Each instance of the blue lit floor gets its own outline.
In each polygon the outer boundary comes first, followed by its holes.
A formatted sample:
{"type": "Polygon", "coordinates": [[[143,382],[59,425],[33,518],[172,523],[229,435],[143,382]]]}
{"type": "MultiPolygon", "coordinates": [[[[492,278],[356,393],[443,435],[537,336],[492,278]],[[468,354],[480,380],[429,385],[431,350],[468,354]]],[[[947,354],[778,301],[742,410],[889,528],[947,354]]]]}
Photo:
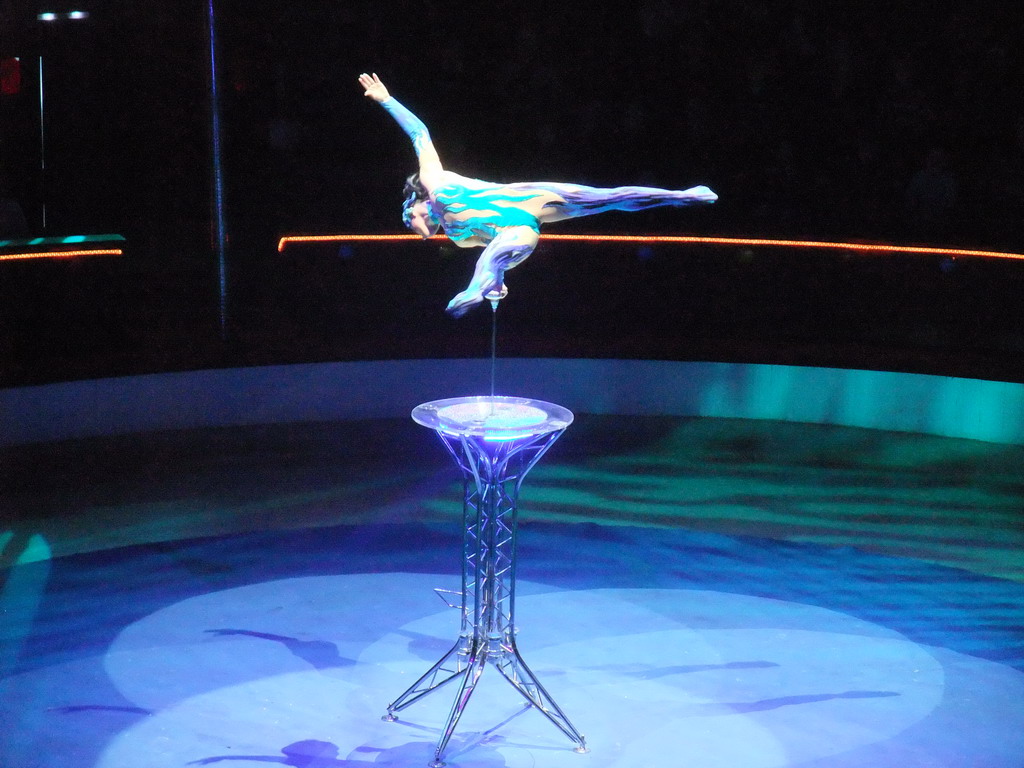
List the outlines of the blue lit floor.
{"type": "MultiPolygon", "coordinates": [[[[525,658],[593,748],[583,756],[492,672],[485,675],[450,745],[449,765],[491,768],[612,766],[1002,768],[1024,765],[1024,449],[956,440],[778,423],[581,417],[527,479],[522,496],[519,642],[525,658]]],[[[4,567],[0,661],[0,765],[21,768],[126,768],[217,764],[349,768],[361,765],[426,766],[454,691],[443,690],[403,711],[398,724],[380,721],[385,706],[452,644],[459,618],[432,594],[433,587],[456,587],[461,486],[439,441],[410,421],[213,430],[84,441],[5,452],[2,503],[13,523],[0,539],[4,567]]]]}

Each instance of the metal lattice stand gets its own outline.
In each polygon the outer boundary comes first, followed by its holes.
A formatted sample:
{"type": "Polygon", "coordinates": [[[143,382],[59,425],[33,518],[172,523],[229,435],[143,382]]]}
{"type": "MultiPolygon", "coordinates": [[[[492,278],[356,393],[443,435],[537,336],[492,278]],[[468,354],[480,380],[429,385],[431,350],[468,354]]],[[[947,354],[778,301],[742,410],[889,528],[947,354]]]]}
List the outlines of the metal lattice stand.
{"type": "Polygon", "coordinates": [[[395,721],[396,713],[448,683],[459,680],[455,700],[431,762],[431,768],[445,766],[442,757],[459,720],[488,662],[529,702],[577,745],[575,752],[588,752],[584,738],[531,672],[517,650],[515,617],[516,529],[518,492],[525,476],[574,419],[572,413],[559,405],[521,398],[491,396],[448,399],[419,405],[411,414],[416,423],[435,429],[464,475],[464,527],[461,604],[461,632],[454,646],[390,705],[384,719],[395,721]]]}

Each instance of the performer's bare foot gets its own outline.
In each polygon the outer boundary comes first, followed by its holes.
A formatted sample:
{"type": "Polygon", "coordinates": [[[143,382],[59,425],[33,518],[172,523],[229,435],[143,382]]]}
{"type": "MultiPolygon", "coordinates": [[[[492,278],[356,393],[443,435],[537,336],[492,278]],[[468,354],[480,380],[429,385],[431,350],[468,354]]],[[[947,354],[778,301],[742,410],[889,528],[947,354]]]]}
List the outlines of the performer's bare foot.
{"type": "Polygon", "coordinates": [[[450,301],[446,309],[446,313],[456,318],[462,317],[465,314],[474,306],[484,301],[483,293],[479,291],[473,291],[467,290],[459,293],[450,301]]]}
{"type": "Polygon", "coordinates": [[[685,190],[682,193],[687,199],[699,202],[712,203],[718,200],[718,195],[706,186],[702,185],[685,190]]]}

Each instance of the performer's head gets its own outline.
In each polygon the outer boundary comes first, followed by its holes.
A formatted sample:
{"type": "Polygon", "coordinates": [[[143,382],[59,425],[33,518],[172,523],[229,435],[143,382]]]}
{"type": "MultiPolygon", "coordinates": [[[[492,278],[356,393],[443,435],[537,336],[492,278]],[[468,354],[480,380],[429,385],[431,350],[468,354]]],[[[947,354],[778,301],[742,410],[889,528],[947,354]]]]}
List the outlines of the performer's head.
{"type": "Polygon", "coordinates": [[[406,198],[403,204],[403,222],[410,229],[425,238],[436,233],[440,226],[440,220],[434,211],[430,201],[428,192],[421,182],[418,173],[408,177],[405,183],[404,192],[406,198]]]}

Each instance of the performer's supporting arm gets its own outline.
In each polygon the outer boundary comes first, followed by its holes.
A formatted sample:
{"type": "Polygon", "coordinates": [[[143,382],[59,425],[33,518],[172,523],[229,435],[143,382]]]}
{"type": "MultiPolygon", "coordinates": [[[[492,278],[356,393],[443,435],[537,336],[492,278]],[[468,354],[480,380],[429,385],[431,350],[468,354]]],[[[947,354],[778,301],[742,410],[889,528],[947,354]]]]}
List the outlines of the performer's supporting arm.
{"type": "Polygon", "coordinates": [[[539,235],[535,229],[527,226],[517,226],[502,230],[484,249],[477,261],[473,275],[467,288],[452,299],[445,311],[455,317],[460,317],[475,305],[483,301],[489,292],[501,293],[505,271],[518,265],[531,255],[539,240],[539,235]]]}
{"type": "Polygon", "coordinates": [[[429,191],[438,183],[437,177],[443,170],[438,154],[433,144],[427,128],[421,120],[397,100],[391,97],[387,89],[376,74],[370,75],[364,73],[359,76],[359,82],[364,87],[366,96],[379,103],[393,118],[411,139],[419,161],[420,180],[429,191]]]}

